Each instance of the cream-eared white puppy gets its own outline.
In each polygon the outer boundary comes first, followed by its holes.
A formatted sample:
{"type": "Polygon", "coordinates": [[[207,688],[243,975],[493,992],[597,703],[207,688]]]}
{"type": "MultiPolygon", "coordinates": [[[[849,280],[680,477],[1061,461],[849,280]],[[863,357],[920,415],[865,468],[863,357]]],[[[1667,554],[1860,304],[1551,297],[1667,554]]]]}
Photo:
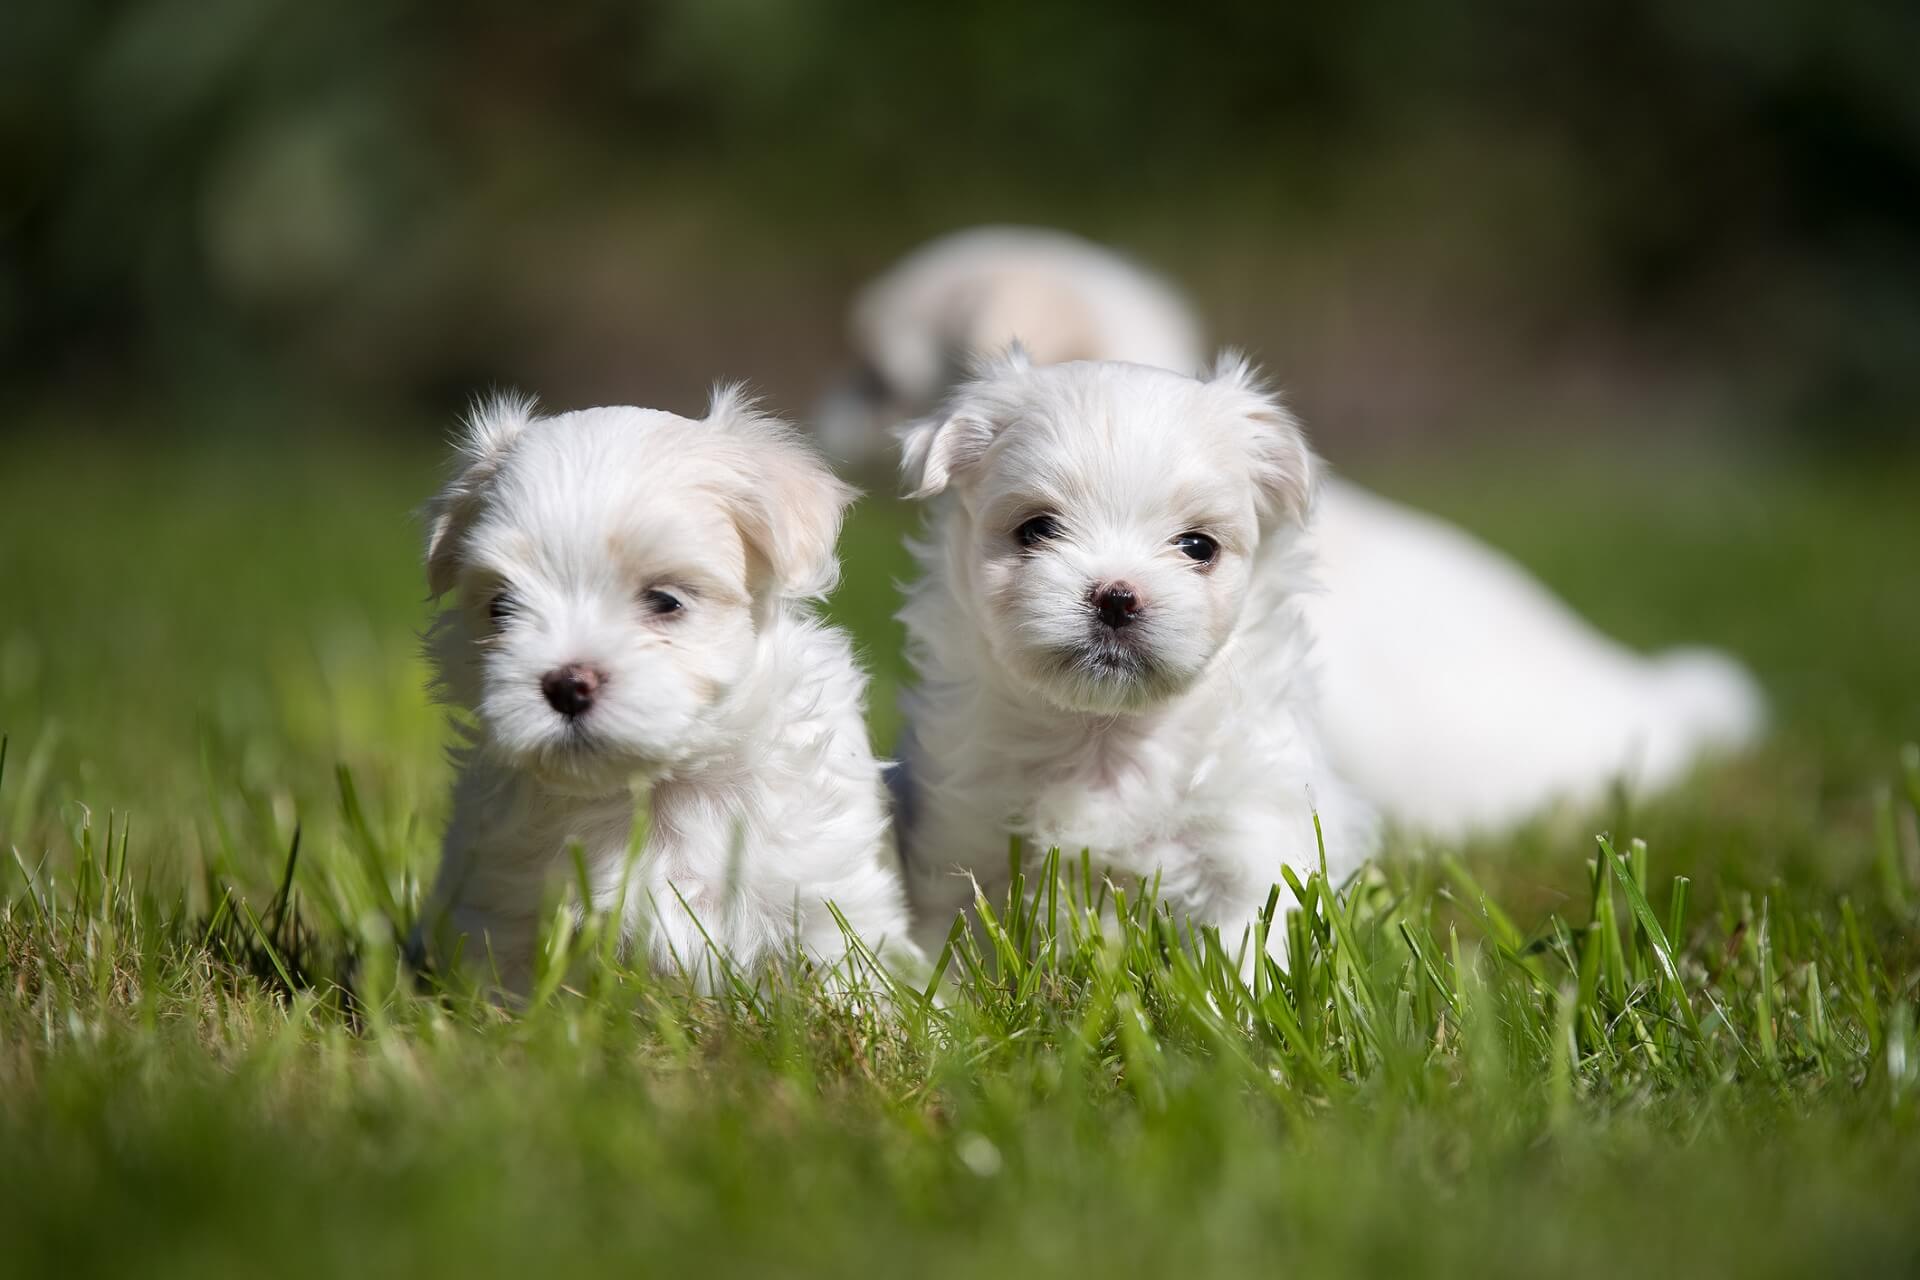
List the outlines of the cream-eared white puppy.
{"type": "Polygon", "coordinates": [[[831,902],[863,940],[892,958],[912,951],[881,779],[862,718],[865,681],[845,636],[814,617],[808,604],[836,580],[835,542],[850,493],[786,425],[755,411],[736,389],[719,389],[701,422],[643,408],[611,407],[538,417],[529,401],[500,396],[475,408],[458,451],[456,474],[433,502],[427,566],[431,594],[449,601],[428,635],[441,696],[471,715],[440,867],[422,927],[443,964],[457,954],[510,993],[527,990],[543,902],[582,857],[596,906],[622,910],[628,939],[660,970],[681,969],[709,987],[719,972],[707,942],[749,973],[797,948],[823,964],[841,961],[848,947],[831,902]],[[644,844],[630,855],[637,808],[645,810],[644,844]]]}
{"type": "Polygon", "coordinates": [[[911,896],[924,943],[935,943],[979,886],[995,901],[1006,885],[1008,833],[1022,837],[1029,855],[1090,850],[1100,872],[1138,883],[1158,882],[1162,901],[1189,919],[1219,926],[1226,945],[1238,947],[1285,865],[1304,875],[1318,864],[1317,810],[1332,871],[1341,877],[1374,849],[1371,816],[1331,770],[1316,727],[1310,635],[1302,611],[1312,569],[1306,535],[1318,467],[1296,422],[1230,357],[1205,379],[1114,361],[1034,365],[1017,348],[959,387],[945,409],[903,431],[904,469],[914,496],[935,499],[927,540],[916,548],[923,574],[902,612],[919,686],[910,693],[899,812],[911,896]]]}
{"type": "Polygon", "coordinates": [[[988,226],[956,232],[920,248],[858,292],[850,311],[849,337],[860,360],[858,370],[831,394],[816,417],[816,429],[825,450],[841,462],[859,466],[890,456],[889,428],[925,413],[980,355],[1002,350],[1017,337],[1035,362],[1048,364],[1079,359],[1127,360],[1194,373],[1202,363],[1200,330],[1173,287],[1110,250],[1065,233],[1032,228],[988,226]]]}
{"type": "MultiPolygon", "coordinates": [[[[1694,648],[1644,657],[1600,634],[1509,557],[1452,525],[1328,475],[1323,483],[1313,529],[1322,588],[1303,603],[1321,673],[1321,723],[1332,762],[1375,807],[1402,824],[1450,838],[1519,821],[1558,801],[1591,804],[1617,781],[1655,789],[1676,781],[1706,752],[1740,746],[1755,737],[1764,723],[1764,701],[1751,675],[1726,655],[1694,648]]],[[[822,432],[843,456],[859,457],[882,440],[880,419],[918,417],[946,395],[956,365],[1015,339],[1049,358],[1123,359],[1185,373],[1202,365],[1201,327],[1177,290],[1111,251],[1059,232],[1005,227],[956,233],[917,250],[863,291],[854,309],[853,341],[869,374],[821,406],[822,432]]]]}

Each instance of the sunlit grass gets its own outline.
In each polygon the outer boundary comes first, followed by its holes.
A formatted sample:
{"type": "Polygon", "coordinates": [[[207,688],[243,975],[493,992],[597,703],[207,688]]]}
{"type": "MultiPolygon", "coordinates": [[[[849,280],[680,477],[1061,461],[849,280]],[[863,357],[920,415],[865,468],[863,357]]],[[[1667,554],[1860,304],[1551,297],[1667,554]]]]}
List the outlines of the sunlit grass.
{"type": "MultiPolygon", "coordinates": [[[[425,620],[411,508],[432,484],[430,455],[378,448],[274,458],[255,446],[171,457],[90,446],[11,459],[0,518],[0,879],[0,1235],[19,1274],[698,1269],[710,1273],[1240,1270],[1717,1273],[1911,1269],[1920,1259],[1920,886],[1920,761],[1901,744],[1920,732],[1912,477],[1760,471],[1634,486],[1610,470],[1556,471],[1475,494],[1469,468],[1425,477],[1430,500],[1510,544],[1580,603],[1635,641],[1727,643],[1756,661],[1781,713],[1773,742],[1663,798],[1632,797],[1457,850],[1403,840],[1353,884],[1282,882],[1262,926],[1283,936],[1286,965],[1243,966],[1240,940],[1192,930],[1065,852],[953,939],[937,1001],[869,967],[857,999],[795,971],[708,997],[624,963],[603,920],[555,914],[534,1004],[510,1015],[476,993],[413,982],[399,954],[444,817],[444,725],[424,696],[413,631],[425,620]]],[[[875,502],[850,527],[839,616],[857,630],[876,674],[876,729],[888,738],[900,665],[890,611],[905,513],[875,502]]]]}

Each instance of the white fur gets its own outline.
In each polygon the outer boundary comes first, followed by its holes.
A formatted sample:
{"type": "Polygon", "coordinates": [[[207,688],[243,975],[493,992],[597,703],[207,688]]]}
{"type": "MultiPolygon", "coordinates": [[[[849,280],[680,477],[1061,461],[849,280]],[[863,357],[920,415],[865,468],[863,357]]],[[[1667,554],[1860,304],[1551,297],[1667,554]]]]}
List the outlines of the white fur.
{"type": "Polygon", "coordinates": [[[1103,873],[1139,882],[1158,878],[1163,901],[1238,945],[1284,865],[1304,875],[1319,862],[1313,813],[1322,815],[1331,869],[1342,876],[1373,850],[1371,818],[1328,767],[1314,721],[1310,641],[1302,612],[1311,559],[1302,529],[1311,505],[1314,462],[1295,423],[1231,360],[1205,381],[1136,365],[1084,362],[1035,367],[1017,354],[959,388],[948,410],[903,432],[909,487],[935,500],[927,542],[915,548],[923,571],[902,613],[920,686],[910,694],[901,822],[910,889],[923,942],[937,941],[979,884],[993,897],[1006,885],[1008,832],[1023,836],[1030,858],[1056,845],[1070,857],[1089,848],[1103,873]],[[1119,632],[1104,628],[1089,598],[1115,580],[1131,584],[1144,604],[1137,621],[1119,632]],[[1218,541],[1217,557],[1203,566],[1180,552],[1178,538],[1196,531],[1218,541]],[[1024,547],[1015,531],[1037,513],[1057,519],[1057,535],[1024,547]]]}
{"type": "MultiPolygon", "coordinates": [[[[1750,674],[1729,656],[1695,648],[1642,657],[1600,634],[1506,556],[1457,528],[1328,475],[1321,481],[1316,524],[1322,590],[1301,606],[1318,639],[1321,721],[1332,761],[1383,814],[1446,838],[1514,822],[1558,801],[1590,804],[1618,780],[1656,789],[1682,778],[1703,752],[1736,748],[1758,736],[1765,719],[1764,699],[1750,674]]],[[[948,388],[954,361],[1019,339],[1042,360],[1072,357],[1127,360],[1187,373],[1201,364],[1201,328],[1178,293],[1105,249],[1056,232],[998,228],[947,236],[905,259],[863,294],[855,312],[855,347],[883,377],[884,394],[831,401],[821,428],[843,456],[862,456],[882,439],[876,420],[928,413],[948,388]],[[941,352],[939,360],[906,358],[915,352],[941,352]]]]}
{"type": "Polygon", "coordinates": [[[1345,775],[1403,825],[1451,837],[1517,823],[1558,800],[1591,805],[1615,782],[1655,790],[1681,779],[1704,751],[1736,748],[1755,738],[1764,721],[1763,700],[1750,674],[1730,657],[1708,649],[1679,649],[1649,657],[1634,653],[1592,627],[1509,558],[1456,527],[1348,484],[1327,486],[1316,533],[1326,590],[1309,605],[1322,656],[1323,721],[1330,751],[1345,775]]]}
{"type": "Polygon", "coordinates": [[[821,444],[836,459],[860,465],[886,453],[888,427],[926,412],[978,355],[1001,350],[1018,338],[1039,364],[1089,358],[1134,361],[1194,374],[1205,361],[1198,329],[1172,287],[1113,252],[1065,233],[1022,227],[980,227],[945,236],[921,247],[862,289],[851,308],[850,337],[864,364],[861,376],[830,395],[815,418],[821,444]]]}
{"type": "Polygon", "coordinates": [[[749,974],[797,946],[824,964],[841,960],[847,944],[827,905],[836,904],[862,939],[896,957],[912,951],[878,766],[869,749],[862,712],[865,682],[844,636],[815,619],[806,603],[835,580],[834,541],[850,494],[784,425],[757,413],[733,390],[719,391],[704,422],[639,408],[599,408],[538,419],[529,402],[502,397],[475,409],[459,450],[456,474],[433,504],[428,564],[432,592],[453,597],[428,639],[443,698],[471,714],[441,866],[422,925],[442,963],[458,954],[510,993],[527,990],[543,901],[573,869],[572,846],[583,856],[596,907],[623,910],[627,938],[659,969],[683,969],[708,986],[718,974],[705,939],[749,974]],[[580,663],[604,677],[590,708],[571,721],[546,700],[542,677],[580,663]],[[628,863],[637,807],[647,813],[645,844],[628,863]],[[681,603],[667,612],[658,591],[681,603]]]}

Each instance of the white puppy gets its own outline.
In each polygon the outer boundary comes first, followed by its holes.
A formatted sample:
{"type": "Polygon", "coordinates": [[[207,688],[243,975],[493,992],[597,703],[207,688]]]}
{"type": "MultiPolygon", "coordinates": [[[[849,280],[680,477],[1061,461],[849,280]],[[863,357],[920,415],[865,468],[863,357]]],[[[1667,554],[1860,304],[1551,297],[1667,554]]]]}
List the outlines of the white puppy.
{"type": "Polygon", "coordinates": [[[458,952],[511,993],[527,989],[544,895],[583,858],[596,906],[623,910],[629,937],[659,969],[681,968],[708,986],[718,973],[706,939],[747,972],[798,948],[823,963],[839,961],[848,947],[829,902],[871,946],[912,950],[880,775],[863,726],[864,683],[845,636],[815,620],[805,602],[829,589],[837,574],[834,544],[850,494],[791,432],[728,389],[717,391],[704,422],[635,407],[598,408],[538,419],[528,401],[496,398],[471,414],[454,478],[434,501],[427,564],[431,593],[452,598],[428,637],[443,697],[471,714],[441,866],[423,924],[443,962],[458,952]],[[648,812],[644,847],[628,857],[638,805],[648,812]]]}
{"type": "MultiPolygon", "coordinates": [[[[1330,476],[1323,485],[1315,530],[1323,589],[1304,606],[1316,635],[1324,735],[1334,764],[1381,812],[1405,824],[1449,838],[1518,821],[1559,800],[1590,804],[1618,780],[1658,788],[1682,777],[1702,752],[1739,746],[1758,734],[1765,706],[1751,675],[1724,655],[1693,649],[1644,658],[1597,632],[1509,558],[1455,527],[1330,476]]],[[[845,393],[823,405],[821,431],[852,457],[882,439],[876,417],[926,414],[946,392],[955,362],[1018,340],[1051,358],[1123,359],[1188,373],[1201,365],[1200,327],[1177,292],[1115,254],[1058,232],[997,228],[944,237],[906,258],[862,293],[854,311],[855,348],[874,373],[864,380],[864,401],[845,393]]]]}
{"type": "Polygon", "coordinates": [[[915,497],[941,496],[919,556],[923,573],[902,613],[920,686],[909,696],[901,815],[910,890],[925,944],[938,940],[979,883],[993,899],[1006,885],[1008,832],[1023,836],[1029,854],[1091,850],[1101,871],[1140,883],[1158,879],[1163,901],[1238,946],[1285,864],[1303,875],[1319,861],[1313,813],[1321,813],[1332,870],[1341,876],[1373,850],[1371,819],[1329,770],[1318,736],[1302,593],[1311,569],[1302,531],[1312,505],[1316,464],[1295,422],[1230,358],[1205,381],[1133,364],[1080,362],[1034,367],[1017,351],[960,387],[946,410],[904,432],[905,470],[915,497]]]}
{"type": "Polygon", "coordinates": [[[823,447],[838,460],[859,466],[888,454],[888,428],[926,412],[980,355],[1001,351],[1017,336],[1038,364],[1081,359],[1127,360],[1193,373],[1202,365],[1200,329],[1172,287],[1111,251],[1064,233],[1019,227],[981,227],[949,235],[924,246],[862,289],[850,309],[850,336],[861,366],[826,402],[815,423],[823,447]]]}

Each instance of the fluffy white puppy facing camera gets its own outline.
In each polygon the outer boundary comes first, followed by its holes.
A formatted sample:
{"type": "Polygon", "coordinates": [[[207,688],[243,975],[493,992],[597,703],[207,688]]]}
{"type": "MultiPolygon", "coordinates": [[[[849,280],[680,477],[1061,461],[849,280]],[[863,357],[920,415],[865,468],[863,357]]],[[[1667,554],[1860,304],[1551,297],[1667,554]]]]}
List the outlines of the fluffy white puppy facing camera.
{"type": "Polygon", "coordinates": [[[703,421],[641,408],[610,406],[540,418],[529,401],[503,396],[479,405],[467,421],[453,477],[432,503],[427,570],[431,594],[445,603],[427,638],[441,698],[469,714],[442,859],[415,946],[511,995],[528,990],[544,905],[582,857],[595,909],[617,912],[625,941],[660,971],[681,971],[711,989],[724,961],[749,974],[798,950],[826,966],[845,961],[849,944],[830,903],[865,943],[892,959],[913,952],[879,771],[862,717],[865,683],[846,636],[816,619],[809,604],[836,581],[835,541],[851,494],[787,425],[756,411],[736,388],[717,390],[703,421]]]}
{"type": "MultiPolygon", "coordinates": [[[[1741,747],[1763,732],[1767,705],[1751,674],[1728,654],[1695,648],[1638,654],[1601,633],[1516,562],[1462,529],[1330,475],[1320,480],[1311,532],[1319,586],[1305,604],[1320,673],[1320,722],[1336,770],[1387,818],[1425,837],[1453,840],[1509,826],[1565,802],[1590,807],[1621,783],[1648,791],[1683,779],[1701,757],[1741,747]]],[[[971,360],[1020,339],[1037,364],[1074,360],[1126,361],[1189,374],[1201,364],[1201,326],[1190,304],[1170,284],[1107,248],[1055,230],[991,226],[953,233],[914,251],[862,290],[850,313],[853,348],[867,373],[822,407],[819,431],[839,457],[860,458],[880,451],[883,425],[930,413],[971,360]]],[[[1136,428],[1094,425],[1110,437],[1111,459],[1084,463],[1106,483],[1138,478],[1123,450],[1142,448],[1136,428]]],[[[1189,447],[1194,435],[1185,422],[1166,417],[1163,450],[1189,447]]]]}
{"type": "Polygon", "coordinates": [[[1238,946],[1286,865],[1303,877],[1320,863],[1315,814],[1324,826],[1330,872],[1341,879],[1374,850],[1372,815],[1330,768],[1320,741],[1304,601],[1312,573],[1306,531],[1319,467],[1293,417],[1230,355],[1202,379],[1118,361],[1033,365],[1017,348],[960,386],[944,410],[902,430],[903,464],[910,493],[936,502],[904,614],[918,685],[909,695],[901,812],[909,887],[925,942],[940,937],[979,887],[996,902],[1007,885],[1007,835],[1020,835],[1028,852],[1090,850],[1100,873],[1159,885],[1162,901],[1238,946]]]}

